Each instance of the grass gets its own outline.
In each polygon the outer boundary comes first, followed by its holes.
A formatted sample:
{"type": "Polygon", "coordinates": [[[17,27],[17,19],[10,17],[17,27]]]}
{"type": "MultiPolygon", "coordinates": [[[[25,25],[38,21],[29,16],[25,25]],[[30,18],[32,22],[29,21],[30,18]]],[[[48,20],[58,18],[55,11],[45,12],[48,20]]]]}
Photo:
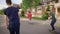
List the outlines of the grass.
{"type": "MultiPolygon", "coordinates": [[[[42,18],[36,17],[32,17],[33,20],[48,20],[46,18],[42,18]]],[[[23,18],[27,18],[28,17],[22,16],[19,17],[23,18]]]]}
{"type": "MultiPolygon", "coordinates": [[[[33,20],[48,20],[44,18],[35,17],[32,17],[33,20]]],[[[21,18],[27,18],[25,16],[23,17],[22,15],[21,18]]]]}
{"type": "Polygon", "coordinates": [[[32,19],[39,20],[46,20],[48,19],[36,17],[32,17],[32,19]]]}

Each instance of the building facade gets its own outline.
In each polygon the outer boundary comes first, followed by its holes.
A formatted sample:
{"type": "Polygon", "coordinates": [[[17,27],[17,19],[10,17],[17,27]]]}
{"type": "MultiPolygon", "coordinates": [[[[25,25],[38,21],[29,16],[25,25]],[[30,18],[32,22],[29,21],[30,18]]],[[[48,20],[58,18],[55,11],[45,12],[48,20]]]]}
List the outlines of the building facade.
{"type": "Polygon", "coordinates": [[[58,2],[54,4],[55,10],[55,14],[58,20],[59,18],[60,20],[60,0],[58,0],[58,2]]]}

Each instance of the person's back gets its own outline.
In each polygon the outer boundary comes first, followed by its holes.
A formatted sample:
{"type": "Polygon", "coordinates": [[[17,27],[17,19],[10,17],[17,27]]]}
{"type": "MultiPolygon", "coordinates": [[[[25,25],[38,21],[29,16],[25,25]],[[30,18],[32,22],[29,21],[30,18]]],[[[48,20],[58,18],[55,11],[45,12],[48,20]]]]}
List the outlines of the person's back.
{"type": "Polygon", "coordinates": [[[7,16],[9,19],[9,21],[14,22],[16,22],[16,19],[18,23],[19,21],[18,10],[19,12],[18,8],[14,7],[10,7],[4,10],[6,11],[4,12],[7,16]]]}

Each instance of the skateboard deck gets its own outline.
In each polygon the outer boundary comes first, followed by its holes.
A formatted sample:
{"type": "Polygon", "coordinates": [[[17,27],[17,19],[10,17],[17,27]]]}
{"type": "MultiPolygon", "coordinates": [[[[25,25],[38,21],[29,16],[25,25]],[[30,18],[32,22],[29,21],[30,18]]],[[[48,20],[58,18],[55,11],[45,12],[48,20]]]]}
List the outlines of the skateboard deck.
{"type": "Polygon", "coordinates": [[[57,34],[56,31],[52,31],[50,30],[48,31],[52,34],[57,34]]]}

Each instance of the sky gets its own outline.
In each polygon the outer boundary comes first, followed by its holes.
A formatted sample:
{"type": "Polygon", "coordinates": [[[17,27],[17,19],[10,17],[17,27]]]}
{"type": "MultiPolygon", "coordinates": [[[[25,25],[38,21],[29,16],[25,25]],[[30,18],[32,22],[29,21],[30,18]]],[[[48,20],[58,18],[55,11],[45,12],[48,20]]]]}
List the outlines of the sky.
{"type": "MultiPolygon", "coordinates": [[[[0,0],[0,9],[7,7],[6,2],[5,1],[7,0],[0,0]]],[[[22,0],[12,0],[12,3],[17,4],[23,3],[22,2],[22,0]]]]}

